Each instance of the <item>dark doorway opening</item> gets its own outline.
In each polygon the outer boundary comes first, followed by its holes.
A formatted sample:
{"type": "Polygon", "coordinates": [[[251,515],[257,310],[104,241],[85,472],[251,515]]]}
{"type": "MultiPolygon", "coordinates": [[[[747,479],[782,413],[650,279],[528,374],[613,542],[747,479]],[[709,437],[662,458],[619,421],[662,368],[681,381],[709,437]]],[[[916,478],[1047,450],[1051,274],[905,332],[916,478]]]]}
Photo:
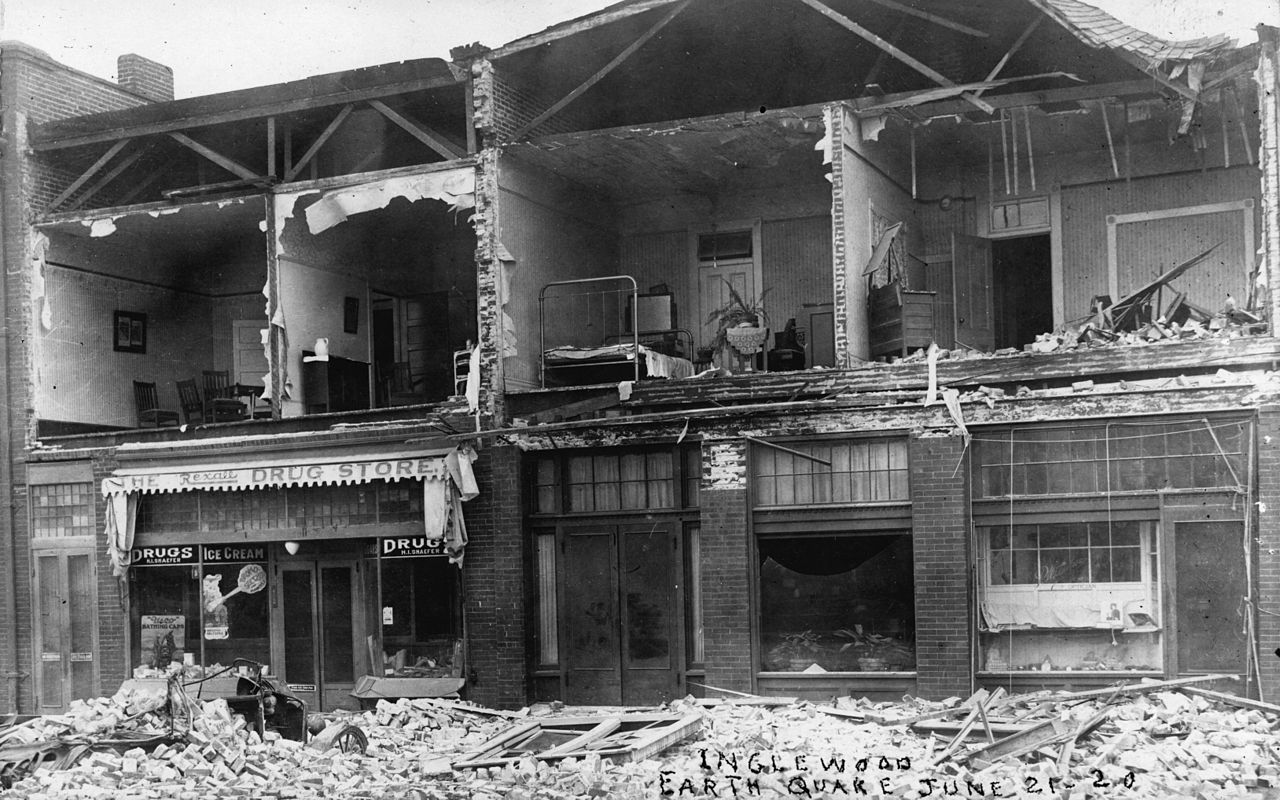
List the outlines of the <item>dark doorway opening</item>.
{"type": "Polygon", "coordinates": [[[1034,341],[1037,334],[1053,331],[1054,325],[1052,303],[1051,254],[1049,233],[1032,236],[992,240],[993,293],[996,348],[1021,347],[1034,341]]]}
{"type": "Polygon", "coordinates": [[[387,404],[387,382],[382,376],[390,375],[396,358],[396,329],[394,308],[390,299],[378,298],[373,301],[372,316],[372,342],[375,372],[378,377],[376,405],[384,408],[387,404]]]}

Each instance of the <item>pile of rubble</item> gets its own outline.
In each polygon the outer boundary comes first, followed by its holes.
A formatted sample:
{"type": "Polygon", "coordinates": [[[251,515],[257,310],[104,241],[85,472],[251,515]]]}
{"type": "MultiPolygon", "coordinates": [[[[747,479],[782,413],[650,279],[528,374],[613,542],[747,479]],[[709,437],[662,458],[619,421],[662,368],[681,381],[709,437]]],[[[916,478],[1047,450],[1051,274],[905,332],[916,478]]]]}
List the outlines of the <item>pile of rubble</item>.
{"type": "MultiPolygon", "coordinates": [[[[1158,798],[1176,796],[1208,799],[1276,795],[1280,787],[1280,707],[1199,688],[1206,678],[1073,693],[1007,695],[999,689],[941,702],[874,703],[846,698],[826,703],[744,697],[724,701],[682,700],[643,712],[613,708],[554,710],[544,705],[518,712],[502,712],[444,700],[380,701],[373,710],[330,715],[330,726],[356,725],[369,737],[367,754],[348,753],[311,744],[256,734],[220,700],[192,704],[190,726],[180,738],[156,745],[93,747],[71,764],[37,767],[5,796],[45,800],[96,798],[308,797],[557,800],[562,798],[845,797],[1017,796],[1158,798]]],[[[99,722],[121,710],[114,700],[83,705],[106,710],[99,722]]],[[[48,733],[43,723],[24,726],[29,732],[48,733]]],[[[87,745],[94,736],[80,733],[78,741],[87,745]]]]}

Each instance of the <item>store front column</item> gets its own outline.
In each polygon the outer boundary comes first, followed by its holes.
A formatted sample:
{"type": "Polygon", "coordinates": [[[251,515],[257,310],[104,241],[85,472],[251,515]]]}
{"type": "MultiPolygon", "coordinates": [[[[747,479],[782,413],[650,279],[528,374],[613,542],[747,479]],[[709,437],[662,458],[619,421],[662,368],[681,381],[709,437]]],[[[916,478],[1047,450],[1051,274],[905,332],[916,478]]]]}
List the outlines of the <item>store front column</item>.
{"type": "Polygon", "coordinates": [[[971,691],[971,653],[972,641],[968,559],[969,513],[967,499],[968,461],[964,439],[958,435],[915,437],[910,442],[912,521],[914,544],[916,598],[916,650],[919,696],[931,699],[968,695],[971,691]]]}

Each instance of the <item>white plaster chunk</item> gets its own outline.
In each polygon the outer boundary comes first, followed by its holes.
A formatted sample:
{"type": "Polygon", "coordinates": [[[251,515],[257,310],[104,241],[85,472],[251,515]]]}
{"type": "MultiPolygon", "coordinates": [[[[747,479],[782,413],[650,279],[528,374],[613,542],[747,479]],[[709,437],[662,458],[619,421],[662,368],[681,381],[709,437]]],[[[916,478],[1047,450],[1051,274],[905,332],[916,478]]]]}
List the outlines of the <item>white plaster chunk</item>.
{"type": "Polygon", "coordinates": [[[304,211],[310,233],[317,234],[345,221],[351,215],[384,208],[396,197],[403,197],[411,202],[423,199],[434,199],[449,203],[454,211],[475,207],[475,172],[470,167],[381,180],[328,192],[304,211]]]}
{"type": "Polygon", "coordinates": [[[106,218],[89,221],[87,220],[81,223],[90,228],[90,234],[91,238],[96,238],[108,236],[116,232],[115,218],[106,218]]]}

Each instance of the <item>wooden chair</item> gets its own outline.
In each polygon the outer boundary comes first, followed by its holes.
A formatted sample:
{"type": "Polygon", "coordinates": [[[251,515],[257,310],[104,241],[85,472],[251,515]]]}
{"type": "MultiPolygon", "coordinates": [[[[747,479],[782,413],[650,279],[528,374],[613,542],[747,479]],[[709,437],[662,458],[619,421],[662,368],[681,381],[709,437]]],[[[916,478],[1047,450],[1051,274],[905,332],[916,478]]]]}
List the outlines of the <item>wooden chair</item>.
{"type": "Polygon", "coordinates": [[[228,370],[216,371],[206,370],[202,372],[204,395],[204,421],[209,422],[221,422],[241,420],[247,416],[245,403],[233,396],[228,370]]]}
{"type": "Polygon", "coordinates": [[[186,424],[204,421],[204,408],[195,379],[178,380],[176,384],[182,413],[186,424]]]}
{"type": "Polygon", "coordinates": [[[425,382],[423,378],[414,379],[408,362],[395,362],[390,372],[385,376],[386,384],[387,401],[389,406],[413,405],[423,403],[424,399],[419,387],[425,382]]]}
{"type": "Polygon", "coordinates": [[[154,382],[144,382],[134,380],[133,385],[137,417],[138,427],[152,427],[175,426],[179,425],[179,415],[176,411],[159,409],[157,386],[154,382]]]}

